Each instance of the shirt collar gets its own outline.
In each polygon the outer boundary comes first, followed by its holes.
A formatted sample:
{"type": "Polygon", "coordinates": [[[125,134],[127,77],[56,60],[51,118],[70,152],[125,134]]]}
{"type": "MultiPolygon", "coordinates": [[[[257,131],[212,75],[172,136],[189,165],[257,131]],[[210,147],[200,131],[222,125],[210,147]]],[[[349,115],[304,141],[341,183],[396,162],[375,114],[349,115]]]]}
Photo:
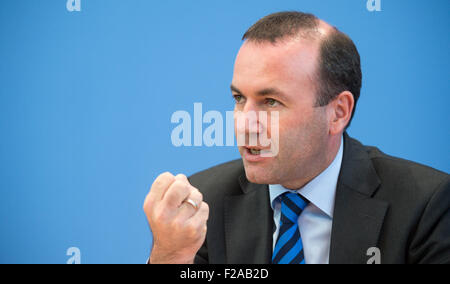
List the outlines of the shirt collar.
{"type": "Polygon", "coordinates": [[[320,174],[302,188],[297,190],[289,190],[280,185],[269,185],[271,205],[273,210],[275,207],[275,200],[281,195],[286,192],[297,192],[330,217],[333,218],[334,204],[337,184],[342,162],[343,154],[343,138],[341,138],[341,144],[338,152],[332,163],[320,174]]]}

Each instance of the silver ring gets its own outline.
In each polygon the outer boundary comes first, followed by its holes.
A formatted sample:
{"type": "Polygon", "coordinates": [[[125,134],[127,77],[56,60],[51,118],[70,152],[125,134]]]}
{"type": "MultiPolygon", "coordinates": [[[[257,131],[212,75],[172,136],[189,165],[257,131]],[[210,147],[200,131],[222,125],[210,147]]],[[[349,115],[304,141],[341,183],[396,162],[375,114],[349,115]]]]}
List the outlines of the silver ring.
{"type": "Polygon", "coordinates": [[[196,210],[198,210],[198,206],[196,202],[189,198],[184,201],[184,202],[189,204],[190,205],[196,210]]]}

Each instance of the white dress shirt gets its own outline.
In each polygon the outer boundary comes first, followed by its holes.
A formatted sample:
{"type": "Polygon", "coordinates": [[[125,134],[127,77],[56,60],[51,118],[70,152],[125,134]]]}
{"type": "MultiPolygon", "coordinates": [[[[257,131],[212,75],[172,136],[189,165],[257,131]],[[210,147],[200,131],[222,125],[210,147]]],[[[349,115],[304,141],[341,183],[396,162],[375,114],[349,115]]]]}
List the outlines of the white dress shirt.
{"type": "Polygon", "coordinates": [[[279,233],[279,227],[281,215],[281,202],[277,198],[285,192],[297,192],[310,202],[298,219],[298,223],[301,236],[306,264],[328,264],[329,260],[333,214],[335,199],[336,188],[341,167],[343,154],[343,138],[341,138],[341,144],[338,152],[335,158],[328,168],[302,188],[298,190],[289,190],[280,185],[269,185],[271,205],[274,212],[274,220],[276,227],[273,237],[273,250],[279,233]]]}

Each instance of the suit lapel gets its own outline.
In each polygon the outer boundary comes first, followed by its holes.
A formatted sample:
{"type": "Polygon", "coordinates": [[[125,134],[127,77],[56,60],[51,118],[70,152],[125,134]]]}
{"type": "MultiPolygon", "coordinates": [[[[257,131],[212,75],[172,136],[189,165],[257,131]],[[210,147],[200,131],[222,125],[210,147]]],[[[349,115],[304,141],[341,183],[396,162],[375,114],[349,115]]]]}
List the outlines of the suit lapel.
{"type": "Polygon", "coordinates": [[[350,138],[345,133],[344,140],[344,155],[342,165],[337,187],[331,240],[330,259],[330,263],[366,263],[370,256],[367,256],[367,250],[372,247],[376,247],[378,243],[383,221],[389,206],[387,202],[373,198],[374,194],[380,185],[380,181],[364,147],[357,141],[350,138]]]}
{"type": "Polygon", "coordinates": [[[244,175],[240,177],[240,182],[243,193],[239,195],[229,196],[226,197],[224,206],[225,214],[225,235],[227,258],[227,263],[239,264],[270,263],[272,251],[273,215],[270,205],[269,190],[267,185],[259,185],[248,182],[244,175]]]}

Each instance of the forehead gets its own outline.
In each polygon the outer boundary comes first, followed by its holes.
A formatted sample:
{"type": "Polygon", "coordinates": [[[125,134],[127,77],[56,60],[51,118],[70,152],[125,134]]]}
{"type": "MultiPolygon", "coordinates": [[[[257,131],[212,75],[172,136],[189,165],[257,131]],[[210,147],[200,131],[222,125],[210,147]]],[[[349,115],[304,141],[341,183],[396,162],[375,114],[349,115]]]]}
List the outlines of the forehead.
{"type": "Polygon", "coordinates": [[[237,56],[234,71],[233,84],[251,88],[251,85],[259,85],[256,87],[269,87],[260,85],[273,84],[286,87],[311,84],[315,74],[317,66],[317,60],[319,52],[319,44],[317,40],[299,38],[286,41],[273,44],[269,42],[265,43],[259,43],[247,41],[243,44],[237,56]]]}

